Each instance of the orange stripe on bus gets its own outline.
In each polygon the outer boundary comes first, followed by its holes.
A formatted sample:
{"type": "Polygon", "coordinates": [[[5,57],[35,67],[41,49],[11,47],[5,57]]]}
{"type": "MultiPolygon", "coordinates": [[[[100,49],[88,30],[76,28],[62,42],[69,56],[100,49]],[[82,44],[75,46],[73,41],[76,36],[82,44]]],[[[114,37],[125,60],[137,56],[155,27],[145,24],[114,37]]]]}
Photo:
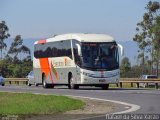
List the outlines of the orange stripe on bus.
{"type": "Polygon", "coordinates": [[[51,61],[51,67],[52,71],[54,74],[57,80],[59,79],[59,77],[57,72],[55,68],[53,66],[51,61]]]}
{"type": "MultiPolygon", "coordinates": [[[[50,75],[50,79],[53,85],[53,80],[50,68],[49,63],[49,62],[48,58],[41,58],[39,59],[40,63],[41,72],[44,73],[45,73],[47,79],[48,77],[48,75],[50,75]]],[[[40,40],[39,39],[38,44],[42,44],[46,43],[46,40],[40,40]]]]}
{"type": "Polygon", "coordinates": [[[39,59],[40,63],[41,72],[44,73],[45,73],[47,79],[49,74],[50,72],[50,78],[53,84],[53,79],[51,73],[49,65],[49,61],[48,58],[41,58],[39,59]]]}

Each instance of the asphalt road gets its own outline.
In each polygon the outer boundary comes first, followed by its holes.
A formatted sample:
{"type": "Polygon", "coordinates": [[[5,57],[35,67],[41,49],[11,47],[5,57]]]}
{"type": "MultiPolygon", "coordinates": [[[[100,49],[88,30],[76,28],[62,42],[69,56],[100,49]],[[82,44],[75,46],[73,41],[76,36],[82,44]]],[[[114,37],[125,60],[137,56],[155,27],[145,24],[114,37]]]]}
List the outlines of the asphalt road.
{"type": "MultiPolygon", "coordinates": [[[[118,102],[116,103],[132,106],[126,110],[126,109],[123,108],[119,109],[118,110],[113,112],[117,113],[121,113],[120,112],[124,113],[128,113],[128,112],[133,114],[134,113],[139,114],[143,113],[144,114],[160,114],[160,90],[146,89],[127,89],[115,88],[111,88],[108,90],[102,90],[99,88],[89,87],[81,88],[77,90],[71,90],[66,88],[68,87],[56,87],[53,89],[43,89],[42,86],[34,87],[36,86],[30,86],[32,87],[26,86],[0,86],[0,91],[20,92],[27,92],[45,94],[49,94],[62,95],[88,97],[93,99],[97,99],[105,101],[109,101],[118,102]]],[[[103,119],[106,117],[100,117],[98,118],[92,118],[95,119],[103,119]]]]}

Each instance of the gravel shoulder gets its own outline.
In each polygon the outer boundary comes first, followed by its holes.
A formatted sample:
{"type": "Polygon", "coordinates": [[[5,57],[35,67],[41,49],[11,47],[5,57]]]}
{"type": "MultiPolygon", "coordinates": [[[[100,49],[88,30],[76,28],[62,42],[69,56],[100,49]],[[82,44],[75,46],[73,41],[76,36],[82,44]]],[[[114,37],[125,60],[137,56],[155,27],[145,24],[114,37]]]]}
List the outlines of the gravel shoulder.
{"type": "MultiPolygon", "coordinates": [[[[85,102],[87,104],[81,109],[68,111],[64,113],[51,115],[34,115],[28,116],[28,117],[24,119],[27,120],[73,120],[85,118],[92,117],[100,116],[105,115],[111,113],[113,113],[117,111],[125,110],[129,108],[129,106],[126,106],[110,102],[103,101],[97,100],[93,100],[86,98],[77,98],[85,102]]],[[[76,97],[75,99],[77,99],[76,97]]]]}

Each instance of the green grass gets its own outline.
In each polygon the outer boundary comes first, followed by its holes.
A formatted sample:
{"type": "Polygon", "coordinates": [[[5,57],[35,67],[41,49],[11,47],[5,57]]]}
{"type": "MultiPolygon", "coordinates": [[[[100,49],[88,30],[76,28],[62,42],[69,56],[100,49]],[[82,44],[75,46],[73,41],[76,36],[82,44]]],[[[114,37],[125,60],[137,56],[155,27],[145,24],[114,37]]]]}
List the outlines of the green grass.
{"type": "Polygon", "coordinates": [[[33,114],[49,114],[60,113],[71,110],[78,109],[82,108],[83,107],[85,103],[79,100],[78,100],[63,96],[47,95],[39,95],[28,93],[14,93],[0,92],[0,114],[3,115],[17,115],[22,114],[26,115],[33,114]]]}

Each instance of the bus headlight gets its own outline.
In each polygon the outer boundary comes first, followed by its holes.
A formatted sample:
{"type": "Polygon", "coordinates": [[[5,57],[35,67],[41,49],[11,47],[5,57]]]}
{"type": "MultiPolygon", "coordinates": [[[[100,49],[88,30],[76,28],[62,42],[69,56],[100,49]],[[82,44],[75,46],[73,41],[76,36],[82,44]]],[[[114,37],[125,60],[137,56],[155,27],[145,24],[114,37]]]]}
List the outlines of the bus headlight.
{"type": "Polygon", "coordinates": [[[84,72],[83,71],[83,75],[90,77],[91,77],[91,74],[84,72]]]}

